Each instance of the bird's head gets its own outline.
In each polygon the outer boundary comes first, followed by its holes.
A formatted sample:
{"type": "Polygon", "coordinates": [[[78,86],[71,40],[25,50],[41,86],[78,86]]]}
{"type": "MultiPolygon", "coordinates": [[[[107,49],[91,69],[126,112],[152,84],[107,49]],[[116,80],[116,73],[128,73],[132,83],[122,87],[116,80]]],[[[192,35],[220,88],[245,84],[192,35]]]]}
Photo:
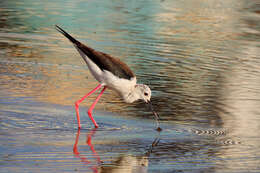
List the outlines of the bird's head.
{"type": "Polygon", "coordinates": [[[146,85],[142,84],[139,84],[135,85],[135,91],[137,95],[138,101],[139,99],[144,101],[146,103],[150,102],[151,96],[151,89],[146,85]]]}
{"type": "Polygon", "coordinates": [[[137,95],[137,100],[142,99],[140,100],[144,100],[145,103],[149,105],[150,110],[153,112],[157,125],[157,130],[160,131],[161,131],[161,128],[159,126],[159,115],[154,111],[151,101],[150,102],[151,96],[151,89],[146,85],[142,84],[139,84],[135,85],[135,91],[137,95]]]}

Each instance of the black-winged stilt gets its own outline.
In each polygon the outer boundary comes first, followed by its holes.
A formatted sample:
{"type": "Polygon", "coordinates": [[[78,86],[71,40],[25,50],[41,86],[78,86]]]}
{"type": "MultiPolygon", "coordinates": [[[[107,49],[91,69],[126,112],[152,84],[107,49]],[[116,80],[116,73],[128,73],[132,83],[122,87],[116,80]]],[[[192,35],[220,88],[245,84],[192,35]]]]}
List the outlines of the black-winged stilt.
{"type": "Polygon", "coordinates": [[[95,78],[100,84],[95,88],[84,96],[79,100],[75,102],[75,106],[78,124],[78,128],[81,128],[79,112],[79,104],[87,97],[102,87],[104,87],[94,102],[88,110],[88,114],[94,125],[97,129],[98,125],[92,115],[92,111],[103,93],[108,88],[115,90],[122,97],[126,103],[131,103],[135,101],[140,99],[144,101],[145,103],[149,104],[150,108],[154,114],[157,125],[157,130],[162,130],[159,126],[159,118],[158,114],[154,111],[150,100],[151,96],[151,92],[150,88],[146,85],[142,84],[136,84],[136,76],[128,66],[120,60],[102,52],[97,51],[83,44],[74,38],[61,28],[56,25],[56,29],[72,42],[75,47],[86,63],[90,71],[95,78]]]}

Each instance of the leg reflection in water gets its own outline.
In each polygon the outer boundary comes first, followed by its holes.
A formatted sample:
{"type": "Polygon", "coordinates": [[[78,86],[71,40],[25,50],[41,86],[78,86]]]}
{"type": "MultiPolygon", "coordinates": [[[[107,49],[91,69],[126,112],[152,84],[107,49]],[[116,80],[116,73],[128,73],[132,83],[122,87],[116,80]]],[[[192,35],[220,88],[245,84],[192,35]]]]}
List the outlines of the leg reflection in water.
{"type": "MultiPolygon", "coordinates": [[[[93,170],[93,173],[98,173],[98,169],[101,163],[101,162],[100,158],[96,152],[93,145],[92,146],[91,139],[94,134],[95,134],[96,130],[96,128],[92,129],[89,133],[88,135],[87,133],[87,138],[86,143],[89,145],[92,152],[97,161],[97,164],[94,166],[90,167],[91,170],[93,170]]],[[[81,163],[82,162],[86,164],[90,164],[89,165],[93,164],[92,162],[88,160],[85,156],[81,155],[79,151],[78,150],[78,144],[80,133],[80,129],[78,129],[76,137],[75,142],[73,149],[73,152],[76,157],[81,159],[81,163]]]]}
{"type": "Polygon", "coordinates": [[[121,155],[119,156],[111,162],[109,160],[109,164],[106,164],[102,162],[99,156],[96,152],[92,143],[92,139],[93,139],[97,129],[95,128],[90,131],[87,135],[86,144],[89,146],[92,153],[93,157],[88,159],[78,151],[78,144],[80,133],[80,129],[78,129],[78,130],[73,150],[75,157],[80,158],[81,162],[90,166],[90,168],[93,172],[94,173],[147,173],[148,171],[148,167],[149,159],[150,155],[158,144],[160,140],[159,137],[155,138],[155,139],[146,152],[140,154],[140,155],[136,156],[129,154],[121,155]],[[96,161],[92,161],[94,157],[96,161]]]}

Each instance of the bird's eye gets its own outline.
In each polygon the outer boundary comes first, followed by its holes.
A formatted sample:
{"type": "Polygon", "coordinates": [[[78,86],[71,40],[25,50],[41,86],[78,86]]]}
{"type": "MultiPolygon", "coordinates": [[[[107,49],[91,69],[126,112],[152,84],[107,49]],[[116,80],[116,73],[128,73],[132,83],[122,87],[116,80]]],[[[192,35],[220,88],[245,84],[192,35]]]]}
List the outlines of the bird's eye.
{"type": "Polygon", "coordinates": [[[148,93],[144,93],[145,96],[148,96],[148,93]]]}

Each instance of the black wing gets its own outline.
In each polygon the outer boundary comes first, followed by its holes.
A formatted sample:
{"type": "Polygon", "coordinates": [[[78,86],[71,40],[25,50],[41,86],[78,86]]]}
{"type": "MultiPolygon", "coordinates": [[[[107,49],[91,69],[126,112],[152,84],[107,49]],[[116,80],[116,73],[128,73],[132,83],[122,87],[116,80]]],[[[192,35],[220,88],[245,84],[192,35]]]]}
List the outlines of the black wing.
{"type": "MultiPolygon", "coordinates": [[[[111,56],[102,52],[97,51],[83,44],[74,38],[61,28],[60,27],[56,25],[56,29],[72,42],[77,48],[81,51],[90,59],[102,70],[104,71],[105,70],[109,71],[118,77],[121,78],[130,79],[136,76],[134,74],[131,70],[126,64],[118,59],[111,56]]],[[[87,62],[84,56],[83,58],[86,63],[88,63],[87,62]]]]}

